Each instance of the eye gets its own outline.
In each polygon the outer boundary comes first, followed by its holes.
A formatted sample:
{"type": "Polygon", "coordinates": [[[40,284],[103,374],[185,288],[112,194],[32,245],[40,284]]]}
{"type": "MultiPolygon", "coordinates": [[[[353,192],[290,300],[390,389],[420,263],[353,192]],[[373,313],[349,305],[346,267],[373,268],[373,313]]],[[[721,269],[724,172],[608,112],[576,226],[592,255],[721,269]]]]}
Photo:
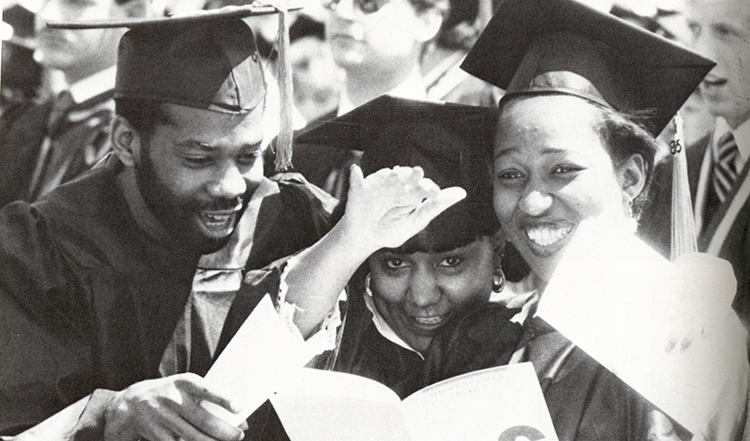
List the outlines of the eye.
{"type": "Polygon", "coordinates": [[[558,165],[552,170],[552,174],[560,175],[563,174],[571,174],[582,170],[582,168],[577,166],[571,165],[558,165]]]}
{"type": "Polygon", "coordinates": [[[189,155],[187,156],[183,156],[183,159],[187,166],[193,168],[200,168],[208,166],[212,163],[212,158],[209,156],[199,156],[189,155]]]}
{"type": "Polygon", "coordinates": [[[516,169],[506,169],[501,171],[496,174],[497,178],[501,180],[513,180],[520,179],[524,178],[524,174],[520,171],[516,169]]]}
{"type": "Polygon", "coordinates": [[[717,24],[712,27],[714,33],[718,38],[724,39],[738,35],[734,28],[731,27],[724,24],[717,24]]]}
{"type": "Polygon", "coordinates": [[[462,263],[464,259],[458,256],[449,256],[440,261],[439,266],[446,267],[455,267],[462,263]]]}
{"type": "Polygon", "coordinates": [[[406,262],[402,259],[394,257],[385,260],[385,262],[386,266],[390,269],[398,269],[403,268],[407,266],[406,262]]]}
{"type": "Polygon", "coordinates": [[[356,2],[360,10],[365,13],[368,14],[374,13],[381,9],[387,2],[382,0],[357,0],[356,2]]]}
{"type": "Polygon", "coordinates": [[[260,149],[244,152],[238,156],[237,160],[240,164],[249,165],[254,165],[260,155],[260,149]]]}
{"type": "Polygon", "coordinates": [[[700,35],[702,29],[700,25],[694,22],[689,22],[688,24],[688,28],[691,33],[692,33],[693,37],[696,37],[700,35]]]}

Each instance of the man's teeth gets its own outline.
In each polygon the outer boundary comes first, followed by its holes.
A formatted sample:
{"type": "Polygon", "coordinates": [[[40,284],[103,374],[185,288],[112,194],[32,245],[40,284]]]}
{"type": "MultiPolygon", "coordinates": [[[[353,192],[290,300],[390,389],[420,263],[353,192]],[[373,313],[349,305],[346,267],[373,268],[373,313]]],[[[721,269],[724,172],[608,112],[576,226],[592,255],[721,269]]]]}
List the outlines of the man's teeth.
{"type": "Polygon", "coordinates": [[[559,241],[569,234],[573,227],[569,226],[556,228],[545,226],[543,227],[537,227],[526,229],[527,237],[534,243],[541,246],[549,246],[559,241]]]}
{"type": "Polygon", "coordinates": [[[424,325],[434,325],[439,324],[444,320],[444,316],[440,315],[442,316],[422,317],[414,317],[414,320],[418,323],[424,325]]]}
{"type": "Polygon", "coordinates": [[[230,220],[231,215],[227,214],[215,214],[203,213],[202,217],[206,222],[213,223],[225,223],[230,220]]]}

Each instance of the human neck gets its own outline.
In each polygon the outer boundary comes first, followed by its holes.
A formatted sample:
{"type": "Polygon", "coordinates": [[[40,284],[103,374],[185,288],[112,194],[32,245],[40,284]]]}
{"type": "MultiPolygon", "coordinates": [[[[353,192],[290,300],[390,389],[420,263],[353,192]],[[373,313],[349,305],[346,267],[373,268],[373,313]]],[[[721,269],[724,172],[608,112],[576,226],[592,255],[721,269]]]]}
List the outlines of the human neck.
{"type": "Polygon", "coordinates": [[[748,120],[750,120],[750,109],[748,111],[734,118],[730,118],[724,117],[727,122],[732,129],[735,130],[748,120]]]}

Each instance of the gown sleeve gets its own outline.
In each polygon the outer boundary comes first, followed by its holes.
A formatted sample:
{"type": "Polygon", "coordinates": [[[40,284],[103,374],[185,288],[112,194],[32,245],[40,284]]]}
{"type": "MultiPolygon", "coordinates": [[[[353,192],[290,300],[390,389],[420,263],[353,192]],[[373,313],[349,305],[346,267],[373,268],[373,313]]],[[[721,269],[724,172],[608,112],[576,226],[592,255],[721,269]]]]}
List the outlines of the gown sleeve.
{"type": "Polygon", "coordinates": [[[70,275],[63,252],[54,239],[49,225],[35,208],[25,203],[15,202],[0,210],[0,266],[2,270],[0,278],[0,350],[4,360],[0,367],[0,434],[14,434],[34,425],[90,393],[92,389],[92,349],[89,342],[90,328],[87,301],[76,294],[80,292],[74,277],[70,275]]]}

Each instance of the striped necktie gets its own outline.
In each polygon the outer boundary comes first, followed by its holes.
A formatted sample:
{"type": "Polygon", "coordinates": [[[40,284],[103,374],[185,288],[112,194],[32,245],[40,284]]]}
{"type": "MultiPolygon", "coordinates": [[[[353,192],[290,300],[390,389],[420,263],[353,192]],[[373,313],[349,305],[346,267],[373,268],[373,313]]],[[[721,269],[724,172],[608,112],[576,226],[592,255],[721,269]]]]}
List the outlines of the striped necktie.
{"type": "Polygon", "coordinates": [[[734,136],[729,132],[720,138],[718,146],[718,156],[714,164],[713,183],[714,190],[720,202],[724,202],[734,183],[738,175],[737,164],[737,160],[739,152],[734,136]]]}

